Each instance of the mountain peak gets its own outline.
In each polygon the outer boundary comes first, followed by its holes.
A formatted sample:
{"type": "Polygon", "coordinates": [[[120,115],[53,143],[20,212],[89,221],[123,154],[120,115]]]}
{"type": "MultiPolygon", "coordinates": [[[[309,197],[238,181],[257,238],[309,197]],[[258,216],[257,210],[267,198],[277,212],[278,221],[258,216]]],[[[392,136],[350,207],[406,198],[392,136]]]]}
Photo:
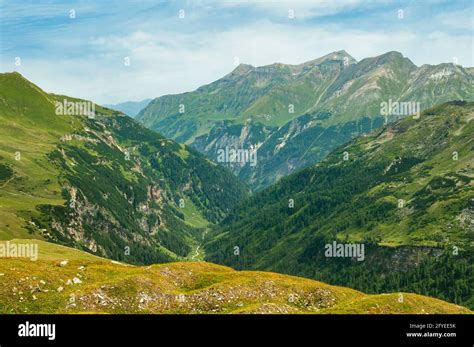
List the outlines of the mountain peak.
{"type": "Polygon", "coordinates": [[[29,84],[32,84],[32,82],[31,82],[27,79],[20,73],[16,71],[11,71],[13,72],[8,72],[0,73],[0,76],[6,79],[14,80],[23,81],[29,84]]]}
{"type": "Polygon", "coordinates": [[[397,51],[390,51],[380,55],[366,58],[362,60],[358,64],[361,70],[365,73],[370,70],[377,68],[380,66],[391,66],[392,68],[396,67],[405,69],[406,71],[410,71],[418,67],[408,58],[403,56],[403,54],[397,51]]]}
{"type": "Polygon", "coordinates": [[[13,76],[19,76],[25,78],[21,75],[22,74],[16,71],[11,71],[13,72],[8,72],[0,73],[0,75],[13,76]]]}
{"type": "Polygon", "coordinates": [[[379,57],[385,57],[389,58],[398,59],[405,58],[401,52],[395,51],[390,51],[383,54],[379,55],[379,57]]]}
{"type": "Polygon", "coordinates": [[[334,60],[339,60],[344,59],[344,57],[355,60],[346,50],[337,50],[339,51],[335,51],[326,55],[325,57],[331,57],[331,55],[334,60]]]}
{"type": "Polygon", "coordinates": [[[232,74],[242,75],[245,74],[250,71],[254,69],[254,66],[247,64],[242,64],[243,63],[239,64],[231,73],[232,74]]]}
{"type": "Polygon", "coordinates": [[[5,92],[7,90],[16,90],[20,91],[9,100],[11,103],[14,98],[18,102],[23,102],[23,101],[27,95],[29,101],[30,101],[36,98],[40,100],[44,98],[52,102],[51,98],[46,92],[23,76],[22,74],[16,71],[0,73],[0,86],[3,88],[0,88],[0,94],[5,92]]]}
{"type": "Polygon", "coordinates": [[[351,64],[357,63],[357,60],[354,58],[344,50],[338,50],[340,51],[335,51],[318,58],[311,60],[297,66],[305,66],[318,65],[328,61],[348,61],[350,65],[351,64]]]}
{"type": "Polygon", "coordinates": [[[401,52],[395,51],[390,51],[375,57],[376,60],[381,62],[384,63],[395,62],[399,62],[403,61],[406,63],[408,63],[414,67],[416,66],[410,59],[404,56],[401,52]]]}

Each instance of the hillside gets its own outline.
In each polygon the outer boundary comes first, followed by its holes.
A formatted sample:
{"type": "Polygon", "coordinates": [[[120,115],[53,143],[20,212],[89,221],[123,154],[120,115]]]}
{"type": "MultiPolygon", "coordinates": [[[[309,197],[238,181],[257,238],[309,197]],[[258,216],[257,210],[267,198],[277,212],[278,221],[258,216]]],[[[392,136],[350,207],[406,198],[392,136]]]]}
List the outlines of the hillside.
{"type": "Polygon", "coordinates": [[[405,115],[394,114],[382,115],[381,102],[416,102],[422,110],[450,100],[463,100],[474,101],[472,70],[453,64],[425,65],[418,67],[400,53],[391,52],[357,62],[346,51],[339,51],[299,65],[274,64],[260,67],[240,65],[231,73],[216,81],[191,92],[175,95],[167,95],[154,99],[136,118],[146,126],[180,142],[189,144],[215,161],[221,148],[249,149],[252,145],[258,149],[258,165],[253,167],[242,163],[222,163],[255,189],[266,187],[291,173],[320,161],[334,149],[355,137],[381,127],[385,123],[394,121],[405,115]]]}
{"type": "Polygon", "coordinates": [[[206,263],[174,263],[146,266],[133,266],[96,257],[84,252],[37,240],[16,240],[15,243],[32,242],[38,244],[39,253],[38,260],[0,258],[0,314],[39,313],[238,313],[366,313],[372,314],[387,313],[425,314],[430,313],[453,314],[473,313],[467,309],[436,299],[409,293],[397,293],[378,295],[367,295],[351,289],[328,285],[324,283],[296,277],[264,272],[236,271],[227,267],[206,263]]]}
{"type": "Polygon", "coordinates": [[[426,110],[419,119],[407,117],[393,124],[356,139],[334,151],[321,163],[285,178],[275,185],[254,195],[245,201],[209,235],[206,247],[206,260],[242,269],[255,269],[295,274],[375,293],[399,290],[411,291],[474,307],[474,169],[473,143],[474,123],[474,103],[451,102],[426,110]],[[325,256],[325,246],[334,242],[362,244],[366,247],[364,259],[329,257],[325,256]],[[240,251],[235,255],[236,246],[240,251]]]}
{"type": "Polygon", "coordinates": [[[134,263],[149,263],[183,259],[194,252],[205,227],[222,219],[236,203],[246,195],[246,188],[229,172],[213,163],[197,152],[147,129],[121,113],[85,101],[64,96],[48,94],[16,72],[0,74],[0,201],[0,239],[23,238],[43,239],[80,248],[98,255],[134,263]],[[95,106],[95,113],[90,115],[82,112],[75,105],[95,106]]]}

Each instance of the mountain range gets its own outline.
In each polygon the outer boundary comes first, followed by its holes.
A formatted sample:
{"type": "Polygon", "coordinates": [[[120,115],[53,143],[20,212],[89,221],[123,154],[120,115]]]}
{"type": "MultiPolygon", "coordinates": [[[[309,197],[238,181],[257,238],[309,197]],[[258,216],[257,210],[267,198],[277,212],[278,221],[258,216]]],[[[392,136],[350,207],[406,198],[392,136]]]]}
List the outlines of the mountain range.
{"type": "Polygon", "coordinates": [[[242,64],[229,75],[194,92],[154,99],[134,120],[123,113],[85,100],[46,92],[16,72],[0,75],[0,240],[18,239],[42,246],[40,261],[0,258],[4,312],[105,312],[202,313],[206,312],[323,313],[458,313],[470,311],[437,299],[474,309],[474,255],[473,120],[472,69],[450,64],[417,67],[396,51],[357,62],[342,50],[301,65],[276,64],[257,68],[242,64]],[[247,163],[220,162],[214,153],[225,148],[249,149],[257,154],[255,167],[247,163]],[[47,288],[36,283],[41,273],[48,273],[47,288]],[[310,278],[324,283],[260,271],[271,271],[310,278]],[[83,304],[67,305],[71,295],[79,295],[83,304]],[[394,112],[402,101],[415,102],[401,112],[394,112]],[[27,298],[12,289],[20,287],[30,292],[27,298]],[[192,263],[201,260],[230,266],[241,271],[202,262],[192,263]],[[382,104],[387,104],[390,112],[384,116],[382,104]],[[287,301],[294,294],[303,301],[287,301]]]}
{"type": "Polygon", "coordinates": [[[318,162],[338,146],[359,135],[369,132],[410,113],[400,114],[390,112],[383,114],[381,103],[415,103],[419,111],[450,100],[474,100],[472,88],[474,70],[450,63],[417,66],[399,52],[389,52],[376,57],[366,58],[358,62],[345,51],[337,51],[317,59],[298,65],[275,64],[259,67],[241,64],[233,71],[219,80],[187,93],[161,96],[153,100],[135,117],[144,125],[182,143],[188,144],[218,163],[218,151],[225,148],[244,149],[255,148],[258,155],[258,165],[251,166],[241,162],[222,162],[255,190],[269,186],[282,177],[318,162]]]}

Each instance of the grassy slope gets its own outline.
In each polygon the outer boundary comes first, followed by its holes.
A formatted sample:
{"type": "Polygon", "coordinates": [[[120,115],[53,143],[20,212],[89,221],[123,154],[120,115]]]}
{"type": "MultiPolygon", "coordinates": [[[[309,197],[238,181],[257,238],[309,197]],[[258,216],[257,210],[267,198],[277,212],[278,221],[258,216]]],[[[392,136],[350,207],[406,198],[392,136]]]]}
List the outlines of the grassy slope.
{"type": "Polygon", "coordinates": [[[59,137],[78,126],[79,121],[63,116],[58,116],[55,122],[49,122],[50,114],[54,112],[54,98],[30,84],[25,84],[22,76],[16,72],[11,74],[0,74],[1,93],[0,112],[0,121],[2,125],[0,129],[0,158],[4,164],[14,168],[14,174],[8,179],[0,182],[0,239],[8,239],[14,237],[29,237],[25,227],[31,216],[27,211],[35,211],[35,206],[43,204],[59,205],[64,203],[61,193],[61,188],[56,180],[51,180],[51,177],[58,177],[59,171],[45,160],[47,154],[55,149],[59,137]],[[15,159],[15,152],[20,152],[20,160],[15,159]]]}
{"type": "Polygon", "coordinates": [[[333,286],[312,280],[266,272],[236,271],[223,266],[206,263],[173,263],[140,267],[114,262],[73,249],[37,240],[14,240],[15,243],[33,242],[39,245],[39,258],[35,262],[26,259],[0,258],[0,313],[230,313],[473,313],[467,309],[435,299],[407,293],[398,293],[379,295],[367,295],[351,289],[333,286]],[[66,284],[75,278],[82,283],[66,284]],[[60,261],[68,260],[67,266],[60,266],[60,261]]]}

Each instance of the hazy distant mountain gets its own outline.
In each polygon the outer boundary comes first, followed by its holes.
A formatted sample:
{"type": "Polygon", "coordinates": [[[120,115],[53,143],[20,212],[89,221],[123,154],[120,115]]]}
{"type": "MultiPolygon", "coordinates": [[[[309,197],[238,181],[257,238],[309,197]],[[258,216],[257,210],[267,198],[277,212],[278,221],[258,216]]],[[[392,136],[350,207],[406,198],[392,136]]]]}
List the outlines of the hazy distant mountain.
{"type": "Polygon", "coordinates": [[[133,118],[143,109],[147,106],[152,99],[145,99],[141,101],[131,101],[115,104],[109,104],[103,105],[106,107],[123,112],[125,114],[133,118]]]}
{"type": "Polygon", "coordinates": [[[474,100],[472,85],[474,79],[472,70],[453,64],[425,65],[418,67],[400,53],[392,52],[357,62],[346,51],[338,51],[300,65],[275,64],[259,67],[240,65],[228,75],[195,91],[176,95],[167,95],[154,99],[136,118],[146,126],[180,142],[189,144],[216,161],[219,150],[227,147],[248,149],[252,146],[257,149],[258,164],[254,166],[240,163],[225,163],[234,173],[257,189],[270,185],[280,178],[323,159],[331,150],[357,136],[404,116],[394,114],[384,115],[381,109],[381,103],[400,102],[411,102],[419,105],[421,110],[449,100],[474,100]]]}

